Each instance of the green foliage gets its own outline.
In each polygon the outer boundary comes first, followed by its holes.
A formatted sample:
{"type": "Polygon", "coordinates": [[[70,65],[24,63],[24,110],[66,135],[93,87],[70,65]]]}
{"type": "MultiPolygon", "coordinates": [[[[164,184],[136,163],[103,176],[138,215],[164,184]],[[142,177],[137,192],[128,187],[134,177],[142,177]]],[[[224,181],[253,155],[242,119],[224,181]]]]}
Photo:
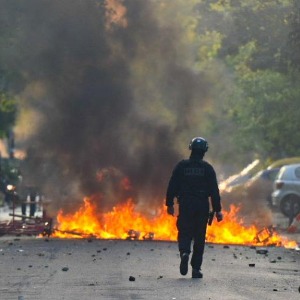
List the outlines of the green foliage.
{"type": "Polygon", "coordinates": [[[299,73],[291,69],[291,54],[289,57],[290,46],[288,42],[289,33],[293,28],[294,46],[292,53],[300,53],[296,48],[297,35],[299,26],[299,14],[295,12],[296,2],[288,1],[262,1],[258,0],[246,1],[223,1],[202,1],[199,5],[199,33],[201,49],[206,51],[199,51],[201,59],[197,61],[198,68],[205,72],[210,81],[213,88],[211,92],[213,100],[209,109],[204,127],[209,136],[219,137],[213,142],[220,146],[215,154],[222,160],[230,160],[234,163],[244,164],[248,161],[257,158],[265,160],[272,160],[282,157],[299,155],[300,134],[297,126],[300,110],[297,105],[300,94],[299,83],[299,73]],[[214,52],[207,50],[208,36],[214,52]],[[215,32],[219,35],[205,34],[215,32]],[[226,135],[226,143],[223,142],[226,135]]]}
{"type": "Polygon", "coordinates": [[[299,146],[300,136],[298,128],[298,117],[300,114],[300,110],[297,99],[300,97],[300,90],[299,85],[288,76],[269,70],[258,71],[247,73],[239,77],[239,84],[243,91],[243,98],[232,99],[232,108],[230,112],[233,120],[238,126],[239,130],[236,134],[237,143],[242,151],[250,150],[254,153],[258,153],[264,158],[279,158],[277,157],[296,155],[299,153],[299,146]]]}
{"type": "Polygon", "coordinates": [[[20,165],[21,161],[17,159],[9,159],[3,158],[0,160],[1,164],[1,168],[2,176],[4,176],[7,181],[12,184],[17,184],[20,179],[20,165]]]}
{"type": "Polygon", "coordinates": [[[300,4],[298,0],[294,0],[293,3],[293,7],[289,17],[289,22],[290,32],[288,38],[288,50],[286,54],[287,58],[287,59],[290,63],[290,66],[295,69],[300,70],[300,4]]]}
{"type": "Polygon", "coordinates": [[[14,125],[16,114],[16,101],[8,96],[8,95],[2,92],[1,94],[0,92],[0,138],[3,138],[11,127],[14,125]]]}

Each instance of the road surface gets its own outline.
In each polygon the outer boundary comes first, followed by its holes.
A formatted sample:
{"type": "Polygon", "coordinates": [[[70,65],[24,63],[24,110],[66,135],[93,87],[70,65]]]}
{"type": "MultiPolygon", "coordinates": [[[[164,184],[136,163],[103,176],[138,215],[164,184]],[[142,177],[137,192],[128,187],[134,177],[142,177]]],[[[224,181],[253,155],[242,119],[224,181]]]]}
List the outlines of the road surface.
{"type": "Polygon", "coordinates": [[[51,300],[116,299],[185,299],[238,300],[255,299],[274,300],[279,299],[300,300],[300,251],[276,247],[261,248],[257,247],[209,244],[206,245],[203,267],[204,279],[191,279],[191,269],[187,276],[180,276],[179,271],[179,259],[176,242],[78,239],[74,240],[2,236],[0,240],[0,300],[16,299],[29,300],[51,300]],[[267,254],[259,254],[260,250],[266,250],[267,254]]]}

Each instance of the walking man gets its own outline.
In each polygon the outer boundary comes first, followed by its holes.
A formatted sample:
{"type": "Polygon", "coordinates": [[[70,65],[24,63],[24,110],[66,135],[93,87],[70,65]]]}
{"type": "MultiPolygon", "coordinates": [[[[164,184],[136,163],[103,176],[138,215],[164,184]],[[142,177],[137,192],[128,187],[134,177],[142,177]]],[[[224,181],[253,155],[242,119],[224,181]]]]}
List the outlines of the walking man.
{"type": "Polygon", "coordinates": [[[177,219],[178,241],[178,245],[181,259],[180,266],[180,273],[185,276],[188,272],[189,256],[191,252],[191,245],[193,240],[193,251],[190,263],[192,267],[192,278],[203,278],[201,270],[205,243],[205,237],[209,214],[209,198],[211,201],[212,209],[216,214],[217,222],[222,221],[223,217],[221,210],[221,202],[216,175],[213,167],[207,162],[203,160],[203,158],[208,149],[208,143],[203,137],[196,137],[191,140],[189,147],[191,153],[190,158],[180,161],[175,167],[169,182],[166,195],[167,214],[174,215],[174,198],[177,198],[179,206],[179,214],[177,219]]]}

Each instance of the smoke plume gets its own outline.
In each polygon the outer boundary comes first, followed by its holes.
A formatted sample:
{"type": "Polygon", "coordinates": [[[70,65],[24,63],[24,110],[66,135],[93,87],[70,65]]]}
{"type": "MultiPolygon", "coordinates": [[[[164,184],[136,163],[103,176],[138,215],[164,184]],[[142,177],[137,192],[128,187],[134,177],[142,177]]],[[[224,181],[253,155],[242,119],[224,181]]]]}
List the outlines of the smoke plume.
{"type": "MultiPolygon", "coordinates": [[[[163,1],[118,0],[102,1],[88,0],[84,1],[76,0],[51,1],[29,0],[13,4],[9,1],[2,1],[7,13],[14,14],[18,22],[13,25],[19,28],[14,51],[9,61],[11,67],[21,69],[25,79],[24,89],[20,94],[19,117],[16,129],[18,146],[27,150],[27,157],[22,168],[25,185],[37,185],[53,202],[56,208],[81,202],[83,196],[92,196],[103,207],[108,208],[131,196],[134,201],[153,207],[163,203],[166,188],[173,166],[181,157],[192,135],[202,134],[196,131],[199,126],[202,108],[205,104],[207,93],[203,76],[192,71],[188,64],[187,54],[190,50],[184,43],[182,25],[175,20],[163,1]],[[171,19],[161,19],[162,15],[171,19]]],[[[176,6],[174,1],[170,8],[174,10],[176,6]]]]}

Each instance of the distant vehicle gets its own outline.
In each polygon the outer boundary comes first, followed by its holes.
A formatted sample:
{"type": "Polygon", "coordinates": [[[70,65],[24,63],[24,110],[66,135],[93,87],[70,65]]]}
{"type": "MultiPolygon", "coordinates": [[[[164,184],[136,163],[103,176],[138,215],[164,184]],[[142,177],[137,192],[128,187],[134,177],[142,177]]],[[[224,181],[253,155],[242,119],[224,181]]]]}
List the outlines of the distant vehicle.
{"type": "Polygon", "coordinates": [[[222,198],[224,201],[228,201],[232,203],[250,202],[254,202],[259,203],[263,201],[264,203],[271,207],[271,195],[273,191],[273,184],[276,177],[280,169],[281,168],[275,168],[270,170],[266,169],[258,172],[253,176],[244,181],[239,184],[227,186],[227,189],[220,189],[222,198]]]}
{"type": "Polygon", "coordinates": [[[259,172],[245,183],[244,188],[244,196],[250,201],[255,198],[262,201],[266,201],[271,208],[272,202],[272,197],[271,197],[273,190],[273,184],[276,177],[279,172],[280,168],[272,168],[274,169],[269,169],[263,170],[259,172]]]}
{"type": "Polygon", "coordinates": [[[279,208],[282,213],[286,216],[290,218],[290,220],[300,213],[300,164],[294,164],[288,165],[282,167],[279,172],[274,183],[273,187],[272,200],[272,204],[275,208],[279,208]]]}
{"type": "Polygon", "coordinates": [[[276,168],[280,168],[286,165],[296,164],[300,164],[300,157],[287,157],[289,158],[278,159],[280,160],[275,161],[267,167],[268,171],[270,169],[276,168]]]}
{"type": "Polygon", "coordinates": [[[236,174],[233,175],[228,178],[220,183],[219,186],[220,189],[225,192],[229,192],[236,187],[243,185],[246,182],[255,175],[257,171],[260,170],[260,162],[259,160],[255,160],[241,171],[240,173],[236,174]]]}
{"type": "Polygon", "coordinates": [[[261,200],[270,207],[275,209],[272,203],[272,195],[274,183],[281,167],[285,165],[300,163],[300,157],[292,157],[278,160],[274,162],[266,168],[262,169],[263,164],[258,160],[256,160],[249,165],[239,173],[231,176],[219,184],[220,192],[225,205],[226,202],[231,203],[252,202],[260,203],[261,200]]]}

